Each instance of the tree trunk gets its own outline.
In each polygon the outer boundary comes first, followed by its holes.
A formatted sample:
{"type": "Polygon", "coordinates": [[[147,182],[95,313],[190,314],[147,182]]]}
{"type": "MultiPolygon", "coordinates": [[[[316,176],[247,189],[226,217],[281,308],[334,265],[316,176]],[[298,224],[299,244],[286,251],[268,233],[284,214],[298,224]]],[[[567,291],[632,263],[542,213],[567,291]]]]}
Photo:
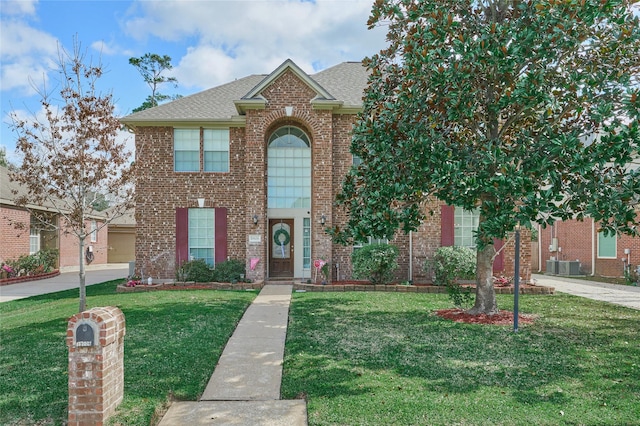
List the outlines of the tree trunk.
{"type": "Polygon", "coordinates": [[[483,314],[492,315],[498,313],[498,309],[493,281],[493,261],[496,251],[494,245],[490,244],[477,252],[476,277],[476,295],[474,307],[467,312],[474,315],[483,314]]]}
{"type": "Polygon", "coordinates": [[[79,243],[79,297],[79,312],[82,312],[86,310],[86,288],[85,284],[86,282],[86,277],[84,257],[84,253],[85,243],[84,238],[79,237],[78,241],[79,243]]]}

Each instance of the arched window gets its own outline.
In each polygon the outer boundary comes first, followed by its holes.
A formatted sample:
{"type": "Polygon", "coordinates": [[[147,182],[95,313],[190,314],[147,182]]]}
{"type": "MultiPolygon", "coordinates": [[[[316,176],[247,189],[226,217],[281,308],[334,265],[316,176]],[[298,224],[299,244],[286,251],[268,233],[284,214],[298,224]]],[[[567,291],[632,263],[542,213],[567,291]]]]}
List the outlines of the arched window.
{"type": "Polygon", "coordinates": [[[267,195],[269,208],[311,208],[311,156],[310,141],[307,135],[301,129],[291,126],[283,126],[274,131],[268,139],[267,160],[268,186],[267,195]]]}

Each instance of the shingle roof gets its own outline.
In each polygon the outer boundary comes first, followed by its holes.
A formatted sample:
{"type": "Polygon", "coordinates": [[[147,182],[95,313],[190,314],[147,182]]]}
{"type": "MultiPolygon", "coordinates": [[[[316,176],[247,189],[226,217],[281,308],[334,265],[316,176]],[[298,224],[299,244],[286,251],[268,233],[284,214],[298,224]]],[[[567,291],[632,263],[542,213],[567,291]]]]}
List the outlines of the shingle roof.
{"type": "MultiPolygon", "coordinates": [[[[142,123],[147,122],[184,121],[196,122],[229,120],[239,115],[234,102],[240,100],[270,75],[251,75],[246,77],[152,108],[135,113],[125,117],[121,121],[126,124],[142,123]]],[[[361,62],[344,62],[313,75],[309,76],[337,100],[343,102],[344,107],[360,107],[362,103],[362,96],[367,84],[367,72],[361,62]]]]}

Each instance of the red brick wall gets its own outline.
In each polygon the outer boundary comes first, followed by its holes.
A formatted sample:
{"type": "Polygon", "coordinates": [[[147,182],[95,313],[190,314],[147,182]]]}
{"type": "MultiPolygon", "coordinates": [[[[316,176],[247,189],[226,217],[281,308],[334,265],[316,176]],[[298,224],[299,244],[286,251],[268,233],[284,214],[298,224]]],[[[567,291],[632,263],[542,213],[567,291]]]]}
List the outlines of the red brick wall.
{"type": "Polygon", "coordinates": [[[0,262],[10,260],[14,260],[23,255],[29,255],[29,238],[30,216],[28,211],[2,206],[0,209],[0,234],[2,237],[2,241],[0,245],[0,262]],[[17,223],[24,224],[24,228],[16,229],[14,225],[17,223]]]}
{"type": "MultiPolygon", "coordinates": [[[[324,228],[346,223],[346,213],[334,205],[334,200],[341,187],[342,179],[353,163],[349,151],[352,127],[355,121],[355,114],[332,114],[331,110],[314,109],[311,100],[317,95],[294,73],[288,70],[263,90],[262,95],[266,100],[265,109],[247,109],[245,128],[232,128],[230,135],[230,173],[174,173],[173,168],[173,127],[140,127],[136,129],[137,169],[144,172],[137,186],[136,217],[137,226],[136,245],[136,264],[138,271],[143,267],[152,277],[171,278],[175,277],[175,209],[179,207],[196,207],[196,198],[205,197],[207,207],[228,207],[228,257],[247,261],[247,278],[262,279],[266,276],[267,249],[265,236],[267,226],[266,139],[273,130],[285,125],[293,125],[305,131],[311,139],[312,155],[312,205],[311,210],[312,238],[312,260],[322,258],[340,266],[339,279],[351,279],[350,257],[353,249],[334,244],[324,228]],[[247,243],[249,234],[258,234],[262,236],[261,244],[251,245],[247,243]],[[255,271],[249,271],[249,259],[255,257],[262,259],[255,271]],[[286,116],[285,109],[288,105],[294,107],[291,116],[286,116]],[[254,225],[252,217],[258,215],[258,224],[254,225]],[[322,226],[320,219],[323,214],[327,222],[322,226]]],[[[440,246],[440,203],[434,200],[425,205],[426,209],[435,211],[413,235],[413,279],[418,282],[428,279],[423,270],[424,261],[440,246]]],[[[409,257],[409,236],[400,233],[391,241],[400,248],[398,280],[408,279],[409,257]]]]}
{"type": "MultiPolygon", "coordinates": [[[[60,228],[60,234],[58,247],[59,251],[59,268],[72,267],[77,267],[79,264],[79,246],[77,236],[69,231],[64,219],[60,218],[59,224],[60,228]]],[[[106,226],[98,231],[97,241],[93,244],[88,236],[85,241],[85,251],[88,246],[93,246],[94,260],[90,263],[93,265],[106,264],[108,252],[108,231],[106,226]]],[[[87,221],[87,230],[90,230],[90,221],[87,221]]]]}
{"type": "Polygon", "coordinates": [[[579,260],[581,264],[581,273],[589,275],[594,272],[593,261],[595,252],[595,276],[619,277],[623,275],[623,263],[621,259],[628,258],[633,268],[640,264],[640,238],[635,238],[625,235],[619,237],[617,243],[617,254],[615,259],[605,259],[597,257],[597,235],[598,225],[593,226],[591,218],[583,221],[571,220],[560,222],[541,230],[539,238],[542,257],[541,271],[546,271],[546,262],[551,256],[555,256],[558,260],[579,260]],[[554,237],[558,238],[558,247],[562,247],[562,251],[550,252],[549,247],[554,237]],[[630,248],[630,253],[628,257],[623,251],[630,248]]]}

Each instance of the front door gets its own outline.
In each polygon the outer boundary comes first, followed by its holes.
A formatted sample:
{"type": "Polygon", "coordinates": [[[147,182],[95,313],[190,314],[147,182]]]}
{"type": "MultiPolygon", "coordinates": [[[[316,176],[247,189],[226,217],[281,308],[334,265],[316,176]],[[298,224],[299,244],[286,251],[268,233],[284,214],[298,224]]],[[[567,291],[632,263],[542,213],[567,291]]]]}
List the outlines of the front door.
{"type": "Polygon", "coordinates": [[[294,264],[294,237],[293,233],[294,227],[294,223],[293,219],[269,219],[270,238],[269,251],[269,276],[275,278],[280,277],[293,278],[294,264]]]}

